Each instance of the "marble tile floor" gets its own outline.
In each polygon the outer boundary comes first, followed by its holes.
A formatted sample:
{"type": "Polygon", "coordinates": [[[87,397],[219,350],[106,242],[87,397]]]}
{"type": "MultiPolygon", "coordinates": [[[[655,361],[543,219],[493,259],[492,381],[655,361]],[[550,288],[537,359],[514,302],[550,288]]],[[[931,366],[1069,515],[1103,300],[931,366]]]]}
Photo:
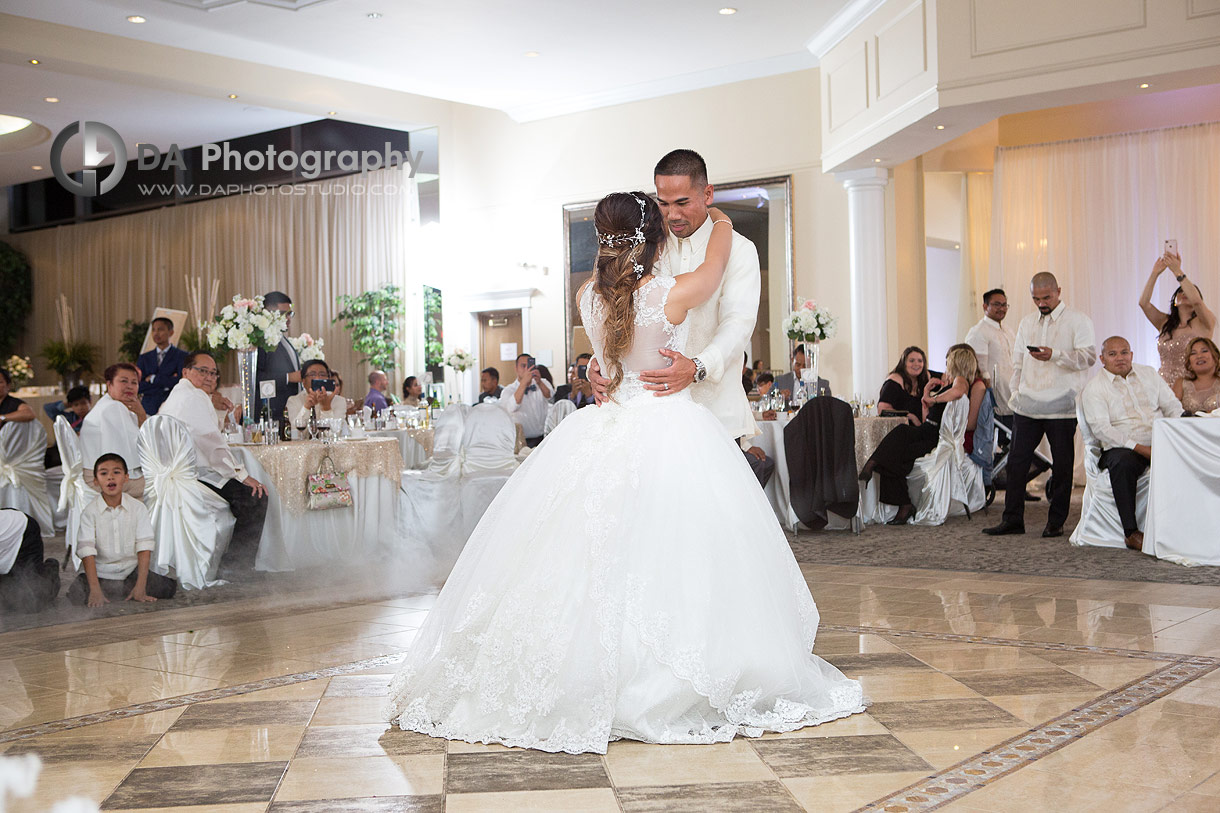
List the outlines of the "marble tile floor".
{"type": "Polygon", "coordinates": [[[14,811],[44,810],[63,797],[80,794],[114,811],[588,811],[797,811],[1220,810],[1220,588],[892,568],[807,565],[803,568],[823,616],[815,651],[863,682],[872,703],[867,713],[810,729],[713,746],[661,746],[624,741],[611,744],[606,756],[551,754],[439,740],[392,729],[379,718],[385,684],[430,608],[432,596],[412,595],[371,602],[334,601],[288,608],[252,600],[0,633],[0,753],[37,753],[45,763],[36,796],[9,806],[14,811]]]}

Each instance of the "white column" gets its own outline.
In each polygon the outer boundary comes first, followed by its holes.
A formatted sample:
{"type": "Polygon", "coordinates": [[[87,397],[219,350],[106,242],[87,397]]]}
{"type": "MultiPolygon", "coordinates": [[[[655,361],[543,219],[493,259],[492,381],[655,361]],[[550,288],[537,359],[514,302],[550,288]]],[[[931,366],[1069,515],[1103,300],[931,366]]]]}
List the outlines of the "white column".
{"type": "Polygon", "coordinates": [[[891,366],[888,349],[886,267],[885,188],[889,181],[888,170],[877,168],[835,173],[835,177],[843,183],[848,195],[851,290],[853,390],[862,393],[878,388],[891,366]]]}

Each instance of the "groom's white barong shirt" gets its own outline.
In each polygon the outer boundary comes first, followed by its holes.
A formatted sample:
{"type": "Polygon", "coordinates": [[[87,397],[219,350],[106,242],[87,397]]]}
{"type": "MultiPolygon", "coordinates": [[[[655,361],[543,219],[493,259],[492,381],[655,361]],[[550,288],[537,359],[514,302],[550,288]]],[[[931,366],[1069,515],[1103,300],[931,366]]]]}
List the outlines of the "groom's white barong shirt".
{"type": "MultiPolygon", "coordinates": [[[[756,247],[749,239],[734,231],[730,256],[719,288],[706,302],[688,312],[689,336],[686,356],[699,359],[708,371],[705,380],[690,387],[693,400],[709,409],[722,423],[731,438],[752,437],[758,433],[740,377],[741,362],[754,330],[758,312],[761,286],[760,264],[756,247]]],[[[688,238],[679,238],[669,233],[661,258],[654,270],[660,276],[676,276],[693,271],[704,261],[713,226],[711,216],[688,238]]]]}

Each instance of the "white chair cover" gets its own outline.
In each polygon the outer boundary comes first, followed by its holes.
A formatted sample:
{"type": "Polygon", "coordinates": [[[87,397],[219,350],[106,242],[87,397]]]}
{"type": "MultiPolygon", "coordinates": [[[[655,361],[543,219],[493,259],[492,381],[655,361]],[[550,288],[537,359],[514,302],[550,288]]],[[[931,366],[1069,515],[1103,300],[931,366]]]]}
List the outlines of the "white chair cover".
{"type": "Polygon", "coordinates": [[[570,400],[564,399],[553,404],[549,407],[544,430],[544,436],[549,435],[560,422],[567,416],[576,411],[576,405],[570,400]]]}
{"type": "Polygon", "coordinates": [[[516,424],[503,409],[495,405],[481,405],[473,408],[467,421],[463,441],[463,471],[460,486],[461,517],[459,535],[463,546],[498,493],[520,464],[514,453],[516,438],[516,424]]]}
{"type": "MultiPolygon", "coordinates": [[[[1099,442],[1090,430],[1081,403],[1077,401],[1077,420],[1084,446],[1085,489],[1083,494],[1080,520],[1070,537],[1071,544],[1078,546],[1086,545],[1125,548],[1125,536],[1114,498],[1108,470],[1099,470],[1099,460],[1102,450],[1099,442]]],[[[1137,484],[1136,515],[1139,526],[1144,528],[1147,512],[1151,472],[1149,468],[1140,478],[1137,484]]],[[[1151,554],[1151,550],[1146,548],[1144,552],[1151,554]]]]}
{"type": "Polygon", "coordinates": [[[138,449],[146,480],[144,500],[148,507],[156,541],[151,569],[162,575],[173,575],[185,590],[201,589],[223,583],[215,578],[220,559],[232,538],[234,519],[226,502],[197,479],[195,447],[188,429],[177,419],[163,415],[155,415],[146,420],[139,434],[138,449]]]}
{"type": "Polygon", "coordinates": [[[982,471],[965,451],[963,443],[969,416],[969,398],[964,396],[946,405],[940,424],[938,444],[934,450],[916,461],[907,482],[915,510],[913,523],[919,525],[941,525],[948,516],[981,510],[986,502],[982,471]]]}
{"type": "Polygon", "coordinates": [[[79,560],[75,555],[81,513],[90,500],[97,494],[86,485],[83,478],[82,455],[79,439],[66,418],[58,415],[53,427],[60,454],[63,475],[58,496],[58,511],[67,511],[65,535],[67,552],[79,570],[79,560]]]}
{"type": "Polygon", "coordinates": [[[0,507],[17,509],[29,514],[38,522],[44,537],[54,536],[54,511],[47,489],[47,481],[44,465],[47,444],[46,431],[37,420],[26,422],[5,422],[0,431],[0,507]]]}
{"type": "Polygon", "coordinates": [[[426,469],[402,471],[399,507],[399,538],[405,540],[404,558],[417,568],[417,572],[430,571],[429,579],[434,582],[444,581],[464,543],[466,537],[460,537],[460,483],[462,463],[461,447],[466,414],[455,406],[445,410],[435,421],[433,456],[426,469]]]}

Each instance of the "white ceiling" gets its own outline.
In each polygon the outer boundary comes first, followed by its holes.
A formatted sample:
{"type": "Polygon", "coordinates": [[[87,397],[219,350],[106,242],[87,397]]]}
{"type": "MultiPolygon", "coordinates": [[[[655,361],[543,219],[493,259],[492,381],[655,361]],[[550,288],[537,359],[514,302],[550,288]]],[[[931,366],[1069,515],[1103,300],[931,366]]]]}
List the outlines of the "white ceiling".
{"type": "Polygon", "coordinates": [[[1,11],[40,20],[505,111],[520,121],[817,66],[807,45],[851,0],[518,0],[509,3],[490,0],[91,0],[0,0],[1,11]],[[737,14],[720,15],[719,7],[736,4],[737,14]],[[125,20],[134,13],[148,20],[136,25],[125,20]]]}

